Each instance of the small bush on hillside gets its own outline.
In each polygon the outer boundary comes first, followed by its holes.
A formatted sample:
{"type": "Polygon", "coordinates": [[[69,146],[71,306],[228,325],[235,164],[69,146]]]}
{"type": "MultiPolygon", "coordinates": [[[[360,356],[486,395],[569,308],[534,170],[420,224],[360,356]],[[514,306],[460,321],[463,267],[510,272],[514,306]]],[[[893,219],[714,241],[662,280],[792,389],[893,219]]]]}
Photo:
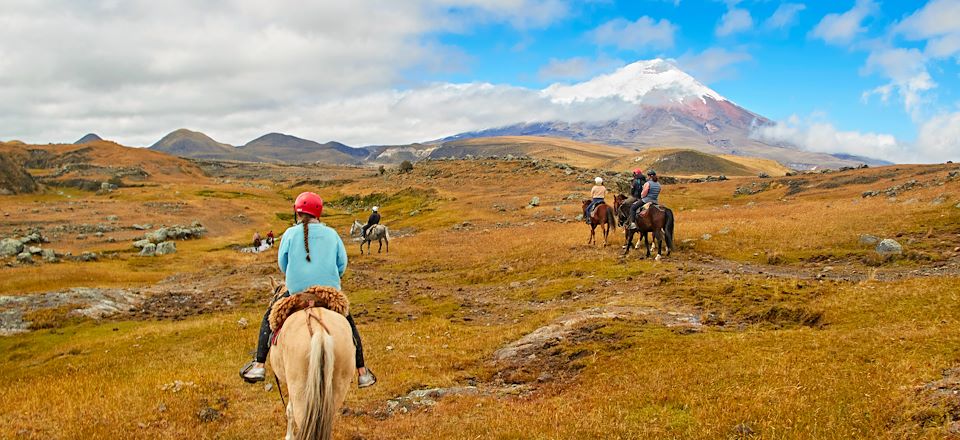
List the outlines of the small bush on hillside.
{"type": "Polygon", "coordinates": [[[404,160],[399,166],[399,172],[402,173],[408,173],[412,171],[413,169],[413,164],[408,160],[404,160]]]}

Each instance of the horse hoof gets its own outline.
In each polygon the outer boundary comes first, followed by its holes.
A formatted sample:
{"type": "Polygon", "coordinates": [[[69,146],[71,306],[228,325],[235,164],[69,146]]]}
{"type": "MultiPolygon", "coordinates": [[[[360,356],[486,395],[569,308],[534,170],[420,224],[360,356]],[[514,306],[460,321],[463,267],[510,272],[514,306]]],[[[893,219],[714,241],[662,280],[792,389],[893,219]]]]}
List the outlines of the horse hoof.
{"type": "Polygon", "coordinates": [[[655,261],[659,261],[661,260],[661,256],[659,253],[657,256],[656,254],[655,261]]]}

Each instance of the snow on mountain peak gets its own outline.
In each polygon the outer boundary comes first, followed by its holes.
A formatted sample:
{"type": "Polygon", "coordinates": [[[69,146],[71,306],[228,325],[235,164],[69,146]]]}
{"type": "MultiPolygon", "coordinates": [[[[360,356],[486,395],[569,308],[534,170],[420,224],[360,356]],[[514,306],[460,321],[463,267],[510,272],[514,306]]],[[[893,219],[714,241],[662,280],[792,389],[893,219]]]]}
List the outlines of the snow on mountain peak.
{"type": "Polygon", "coordinates": [[[652,60],[638,61],[624,66],[609,74],[600,75],[589,80],[571,85],[556,83],[542,90],[541,94],[555,102],[570,103],[592,99],[618,97],[628,102],[639,104],[679,104],[690,98],[696,98],[705,102],[706,97],[719,101],[728,100],[701,83],[669,61],[658,58],[652,60]]]}

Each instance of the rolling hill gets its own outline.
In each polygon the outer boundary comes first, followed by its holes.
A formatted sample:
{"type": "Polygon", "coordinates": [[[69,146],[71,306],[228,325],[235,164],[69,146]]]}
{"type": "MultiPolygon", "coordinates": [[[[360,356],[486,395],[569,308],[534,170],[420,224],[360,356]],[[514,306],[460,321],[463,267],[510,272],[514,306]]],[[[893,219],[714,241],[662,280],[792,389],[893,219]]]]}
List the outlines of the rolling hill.
{"type": "Polygon", "coordinates": [[[200,159],[227,160],[252,161],[260,161],[257,157],[250,155],[230,145],[218,142],[203,133],[182,128],[169,133],[153,145],[149,149],[177,156],[200,159]]]}
{"type": "Polygon", "coordinates": [[[238,147],[237,151],[247,155],[259,158],[264,161],[292,163],[303,162],[319,162],[335,164],[360,164],[368,155],[368,150],[353,148],[341,143],[332,141],[322,144],[290,135],[279,133],[270,133],[249,142],[242,147],[238,147]]]}

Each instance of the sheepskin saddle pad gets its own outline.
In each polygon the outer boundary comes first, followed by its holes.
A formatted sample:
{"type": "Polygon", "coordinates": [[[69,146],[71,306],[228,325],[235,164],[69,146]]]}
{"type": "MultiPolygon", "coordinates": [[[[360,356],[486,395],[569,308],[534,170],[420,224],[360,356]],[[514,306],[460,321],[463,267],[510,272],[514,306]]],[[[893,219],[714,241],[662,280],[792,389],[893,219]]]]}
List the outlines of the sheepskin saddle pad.
{"type": "Polygon", "coordinates": [[[349,301],[343,293],[335,288],[323,286],[313,286],[297,294],[278,300],[273,306],[269,318],[270,329],[275,333],[281,328],[286,318],[298,311],[316,307],[321,307],[346,316],[349,312],[349,301]]]}

